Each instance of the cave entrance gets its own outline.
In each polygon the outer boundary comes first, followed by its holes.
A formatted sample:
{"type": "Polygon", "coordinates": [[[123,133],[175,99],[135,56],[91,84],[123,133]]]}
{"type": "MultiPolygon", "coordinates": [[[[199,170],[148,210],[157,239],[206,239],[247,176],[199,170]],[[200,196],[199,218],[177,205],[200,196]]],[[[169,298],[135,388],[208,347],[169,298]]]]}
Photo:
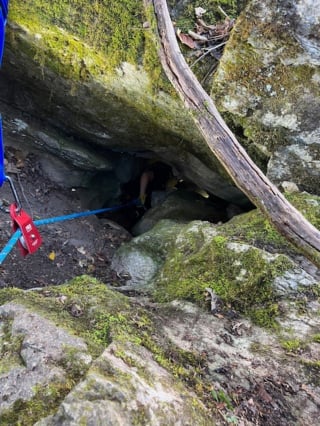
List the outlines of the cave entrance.
{"type": "Polygon", "coordinates": [[[106,200],[103,204],[103,207],[111,207],[115,205],[129,205],[121,210],[113,212],[107,212],[100,215],[101,218],[107,218],[118,223],[131,232],[132,227],[138,222],[147,211],[159,204],[173,191],[177,189],[178,184],[181,179],[179,179],[177,173],[172,166],[157,158],[150,158],[136,157],[134,164],[128,164],[131,171],[129,179],[123,179],[123,168],[120,172],[120,178],[119,187],[116,192],[116,196],[106,200]]]}
{"type": "MultiPolygon", "coordinates": [[[[101,175],[96,178],[100,189],[106,196],[104,202],[100,203],[100,207],[112,207],[116,205],[122,205],[127,206],[120,210],[104,213],[98,216],[117,223],[137,236],[147,230],[145,223],[142,227],[138,224],[143,221],[153,224],[162,219],[170,219],[182,222],[186,222],[194,220],[207,220],[213,223],[224,222],[230,218],[230,203],[216,196],[210,194],[198,187],[192,182],[185,180],[173,166],[158,158],[152,157],[147,158],[123,154],[123,158],[119,161],[119,165],[113,174],[101,175]]],[[[234,205],[232,215],[240,213],[234,205]]]]}

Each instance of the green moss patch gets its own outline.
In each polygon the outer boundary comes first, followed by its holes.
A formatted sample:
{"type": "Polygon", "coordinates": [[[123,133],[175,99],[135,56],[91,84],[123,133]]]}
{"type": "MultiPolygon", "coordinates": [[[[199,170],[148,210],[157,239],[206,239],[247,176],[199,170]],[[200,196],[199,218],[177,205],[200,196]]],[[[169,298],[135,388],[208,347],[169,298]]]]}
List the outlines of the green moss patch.
{"type": "MultiPolygon", "coordinates": [[[[284,237],[279,234],[262,213],[257,210],[252,210],[251,212],[237,216],[223,226],[223,234],[236,240],[245,242],[260,247],[270,247],[279,253],[298,252],[284,237]]],[[[299,193],[295,194],[285,194],[288,201],[302,213],[316,228],[320,229],[320,197],[304,193],[299,193]]]]}
{"type": "Polygon", "coordinates": [[[76,37],[84,42],[89,47],[105,54],[108,58],[106,65],[110,70],[124,61],[132,63],[137,63],[143,49],[143,2],[137,2],[132,0],[116,1],[98,1],[88,2],[83,0],[77,1],[71,1],[59,0],[51,3],[41,0],[34,1],[15,1],[10,6],[10,19],[29,29],[35,34],[41,34],[44,40],[45,45],[51,44],[52,50],[47,53],[49,57],[60,56],[60,47],[61,30],[63,31],[66,43],[65,50],[69,48],[67,43],[71,36],[76,37]]]}
{"type": "MultiPolygon", "coordinates": [[[[192,224],[185,227],[178,237],[175,246],[169,253],[163,268],[157,279],[154,297],[160,302],[182,299],[192,301],[205,306],[205,288],[211,288],[227,305],[249,317],[256,323],[263,326],[276,326],[275,320],[279,315],[279,301],[273,286],[274,279],[293,267],[293,264],[286,255],[299,253],[272,227],[267,219],[256,209],[248,213],[234,217],[231,221],[217,228],[209,224],[192,224]],[[220,235],[210,237],[214,231],[220,235]],[[263,252],[264,248],[270,252],[263,252]],[[269,253],[277,253],[275,256],[269,253]]],[[[320,197],[313,196],[306,194],[292,194],[287,196],[290,202],[300,210],[315,227],[320,227],[320,197]]]]}
{"type": "Polygon", "coordinates": [[[288,269],[289,263],[287,257],[279,256],[271,260],[262,256],[261,251],[252,247],[242,251],[230,249],[226,238],[218,235],[209,243],[204,245],[200,250],[187,254],[182,249],[171,253],[158,280],[155,295],[156,300],[163,301],[170,301],[176,299],[182,299],[192,301],[204,306],[206,288],[211,288],[225,303],[234,309],[248,316],[257,324],[268,327],[276,325],[275,320],[279,313],[277,300],[272,283],[274,279],[288,269]]]}
{"type": "Polygon", "coordinates": [[[64,383],[42,386],[38,386],[36,390],[36,396],[29,401],[16,400],[11,409],[4,412],[0,415],[0,424],[7,425],[18,425],[31,426],[44,417],[54,413],[56,408],[76,383],[71,377],[64,383]]]}

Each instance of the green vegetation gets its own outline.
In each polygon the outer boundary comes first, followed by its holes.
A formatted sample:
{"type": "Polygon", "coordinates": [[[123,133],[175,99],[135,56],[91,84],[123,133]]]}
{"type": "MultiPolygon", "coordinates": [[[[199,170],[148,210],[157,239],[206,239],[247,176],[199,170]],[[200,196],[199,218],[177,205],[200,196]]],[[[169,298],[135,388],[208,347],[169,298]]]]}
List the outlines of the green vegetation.
{"type": "Polygon", "coordinates": [[[279,314],[277,301],[272,284],[274,278],[280,275],[290,267],[290,263],[286,257],[281,255],[273,259],[263,258],[260,251],[254,248],[249,248],[244,250],[235,248],[234,250],[228,247],[227,239],[221,235],[213,238],[209,244],[205,244],[202,248],[191,253],[186,253],[185,247],[181,247],[169,256],[165,264],[161,275],[158,279],[155,297],[157,301],[168,301],[176,299],[183,299],[199,303],[201,305],[205,305],[205,289],[209,287],[228,305],[248,316],[256,323],[262,326],[271,327],[276,326],[276,318],[279,314]]]}
{"type": "Polygon", "coordinates": [[[295,338],[295,339],[288,340],[280,339],[280,343],[283,348],[286,352],[289,352],[296,353],[300,351],[306,347],[306,342],[305,342],[300,339],[295,338]]]}
{"type": "Polygon", "coordinates": [[[234,409],[230,398],[226,393],[221,390],[215,391],[217,390],[212,390],[211,392],[212,396],[218,403],[222,403],[226,404],[227,408],[230,410],[234,409]]]}
{"type": "Polygon", "coordinates": [[[312,336],[312,341],[316,343],[319,343],[320,345],[320,333],[318,334],[316,334],[312,336]]]}
{"type": "MultiPolygon", "coordinates": [[[[41,0],[29,1],[14,1],[10,6],[10,19],[31,30],[35,34],[40,34],[43,40],[43,47],[50,47],[49,51],[41,51],[46,58],[58,61],[61,55],[71,48],[70,43],[74,43],[75,47],[87,50],[79,53],[89,53],[91,49],[101,52],[107,57],[105,65],[108,69],[112,69],[124,61],[136,64],[142,53],[144,40],[142,23],[143,19],[143,3],[132,0],[114,1],[96,1],[88,2],[83,0],[75,1],[58,0],[52,3],[41,0]]],[[[80,55],[79,59],[88,60],[87,55],[80,55]]]]}
{"type": "MultiPolygon", "coordinates": [[[[164,302],[176,299],[182,299],[192,301],[205,306],[205,289],[210,288],[222,299],[226,306],[230,306],[237,311],[251,318],[254,323],[266,327],[277,327],[276,319],[279,315],[279,301],[274,291],[273,284],[274,279],[282,274],[294,265],[285,254],[296,252],[294,248],[276,231],[259,211],[254,210],[248,213],[234,217],[231,221],[216,228],[219,234],[206,243],[203,236],[210,232],[211,225],[201,224],[194,230],[192,225],[186,227],[178,238],[179,243],[169,254],[160,275],[157,279],[157,285],[154,296],[156,300],[164,302]],[[241,249],[241,244],[259,247],[268,247],[280,255],[272,256],[253,247],[245,246],[241,249]],[[234,247],[230,246],[232,242],[236,243],[234,247]]],[[[315,226],[320,227],[320,197],[313,196],[306,194],[293,194],[287,197],[315,226]]]]}

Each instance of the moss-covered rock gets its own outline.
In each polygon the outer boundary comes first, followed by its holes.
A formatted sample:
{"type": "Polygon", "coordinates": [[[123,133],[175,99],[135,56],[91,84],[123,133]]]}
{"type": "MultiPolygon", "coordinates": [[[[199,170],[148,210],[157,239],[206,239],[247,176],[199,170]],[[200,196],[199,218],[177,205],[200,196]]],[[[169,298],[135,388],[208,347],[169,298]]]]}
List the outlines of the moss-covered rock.
{"type": "Polygon", "coordinates": [[[176,167],[185,178],[197,182],[198,186],[232,201],[238,197],[244,202],[245,198],[234,186],[207,146],[196,128],[190,115],[185,109],[164,75],[158,58],[152,10],[141,1],[109,2],[74,2],[58,1],[52,6],[41,0],[34,1],[17,1],[10,4],[6,49],[3,67],[4,82],[1,97],[10,108],[6,107],[4,126],[9,134],[7,142],[14,143],[16,132],[26,133],[30,143],[50,152],[76,167],[87,169],[89,165],[101,170],[101,164],[115,170],[113,150],[133,152],[147,151],[149,155],[157,157],[176,167]],[[89,164],[79,164],[79,156],[71,156],[76,146],[90,157],[89,164]],[[25,123],[24,130],[13,125],[17,118],[25,123]],[[106,159],[93,162],[96,154],[106,159]],[[24,116],[20,118],[20,111],[24,111],[24,116]],[[46,129],[40,132],[46,122],[46,129]]]}
{"type": "MultiPolygon", "coordinates": [[[[180,381],[189,376],[184,366],[176,366],[157,339],[153,337],[157,329],[156,323],[147,311],[131,302],[124,296],[109,289],[103,284],[84,275],[60,287],[47,287],[42,290],[25,292],[1,289],[2,302],[9,301],[0,307],[0,350],[2,355],[0,363],[1,400],[0,407],[0,423],[33,425],[38,421],[42,424],[69,424],[71,418],[80,425],[89,416],[101,424],[106,417],[115,419],[113,424],[163,424],[168,412],[180,419],[186,417],[184,424],[208,424],[212,415],[198,398],[180,381]]],[[[170,356],[179,349],[171,346],[170,356]]]]}
{"type": "MultiPolygon", "coordinates": [[[[249,317],[255,322],[268,327],[275,326],[280,313],[281,298],[296,292],[301,288],[313,287],[317,282],[317,272],[315,266],[309,265],[304,271],[296,261],[302,257],[269,223],[263,215],[256,210],[235,217],[227,223],[218,225],[207,222],[195,221],[188,224],[177,224],[168,220],[162,220],[151,230],[121,247],[115,257],[114,268],[119,273],[125,271],[130,273],[128,260],[142,253],[152,262],[158,266],[153,269],[151,276],[145,273],[143,268],[137,269],[140,271],[138,283],[128,277],[126,289],[147,289],[157,301],[166,302],[179,299],[195,302],[206,307],[205,293],[209,290],[218,296],[224,304],[249,317]],[[121,265],[118,259],[122,259],[121,265]]],[[[319,198],[306,194],[292,194],[287,197],[315,226],[319,226],[320,212],[319,198]]]]}
{"type": "Polygon", "coordinates": [[[269,159],[268,174],[272,181],[279,183],[286,180],[296,182],[302,190],[318,194],[317,176],[319,175],[319,129],[318,125],[320,109],[319,102],[319,38],[313,27],[319,18],[319,13],[311,3],[303,3],[270,0],[266,2],[253,0],[238,19],[230,40],[226,48],[213,84],[212,95],[221,110],[227,113],[227,118],[235,129],[242,130],[245,137],[243,141],[253,158],[265,166],[269,159]]]}

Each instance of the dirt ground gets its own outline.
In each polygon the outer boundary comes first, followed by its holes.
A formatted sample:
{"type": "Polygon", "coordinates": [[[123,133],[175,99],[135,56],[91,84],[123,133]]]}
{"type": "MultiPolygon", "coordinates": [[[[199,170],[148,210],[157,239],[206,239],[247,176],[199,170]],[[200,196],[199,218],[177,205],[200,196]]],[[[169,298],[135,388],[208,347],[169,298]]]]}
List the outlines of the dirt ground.
{"type": "MultiPolygon", "coordinates": [[[[43,241],[41,246],[35,253],[22,257],[17,244],[6,258],[0,267],[0,288],[7,287],[17,287],[25,289],[50,285],[59,285],[76,276],[84,274],[88,274],[95,277],[103,282],[116,285],[118,278],[110,268],[110,264],[113,253],[122,242],[131,238],[130,234],[123,228],[114,222],[106,219],[100,219],[95,216],[69,220],[48,225],[43,225],[38,228],[43,241]]],[[[10,147],[6,149],[6,172],[14,181],[23,208],[34,220],[66,215],[83,211],[77,190],[63,189],[47,179],[38,164],[36,154],[30,154],[25,158],[18,156],[20,152],[10,147]]],[[[4,248],[12,233],[12,222],[8,212],[9,206],[14,200],[9,183],[5,182],[0,189],[0,250],[4,248]]]]}

